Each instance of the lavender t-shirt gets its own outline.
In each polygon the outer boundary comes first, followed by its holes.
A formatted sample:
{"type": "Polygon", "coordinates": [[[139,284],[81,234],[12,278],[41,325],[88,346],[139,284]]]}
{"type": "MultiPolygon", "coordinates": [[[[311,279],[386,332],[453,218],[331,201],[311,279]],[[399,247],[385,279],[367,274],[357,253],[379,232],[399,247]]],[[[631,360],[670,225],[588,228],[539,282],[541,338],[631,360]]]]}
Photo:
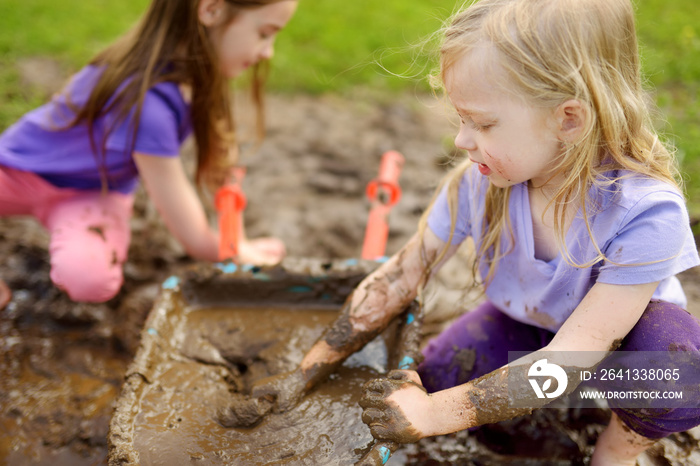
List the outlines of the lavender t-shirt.
{"type": "MultiPolygon", "coordinates": [[[[596,282],[625,285],[661,281],[653,297],[686,307],[685,295],[675,274],[700,264],[683,197],[674,187],[662,182],[626,172],[613,186],[593,187],[590,193],[599,207],[593,212],[588,212],[590,226],[597,244],[608,259],[586,268],[578,268],[569,264],[560,254],[549,262],[535,258],[532,224],[527,185],[523,183],[513,186],[509,203],[509,211],[514,240],[513,248],[500,261],[491,282],[485,291],[487,298],[500,310],[519,321],[554,331],[558,330],[596,282]]],[[[472,166],[467,171],[460,184],[457,221],[452,243],[457,245],[471,235],[478,249],[482,241],[481,232],[484,215],[484,197],[489,181],[472,166]]],[[[566,233],[566,247],[576,263],[585,263],[597,255],[580,210],[566,233]]],[[[443,188],[429,214],[428,227],[443,241],[448,241],[451,225],[446,192],[443,188]]],[[[482,276],[486,276],[488,266],[481,262],[479,269],[482,276]]],[[[613,178],[623,173],[611,173],[613,178]]]]}
{"type": "MultiPolygon", "coordinates": [[[[67,187],[87,190],[102,189],[98,161],[103,155],[96,157],[91,146],[87,125],[83,124],[66,129],[74,114],[68,103],[74,108],[83,106],[101,73],[101,68],[90,65],[74,75],[66,91],[56,96],[48,103],[26,114],[0,136],[0,165],[35,173],[57,187],[67,187]]],[[[164,82],[152,87],[146,94],[134,143],[134,151],[157,156],[174,157],[179,155],[180,146],[192,131],[189,106],[184,100],[176,83],[164,82]]],[[[107,137],[104,158],[107,171],[110,190],[129,193],[135,189],[138,179],[138,173],[130,152],[134,111],[124,121],[114,127],[107,137]]],[[[113,127],[117,117],[116,112],[112,111],[100,117],[94,125],[94,140],[100,153],[104,134],[113,127]]]]}

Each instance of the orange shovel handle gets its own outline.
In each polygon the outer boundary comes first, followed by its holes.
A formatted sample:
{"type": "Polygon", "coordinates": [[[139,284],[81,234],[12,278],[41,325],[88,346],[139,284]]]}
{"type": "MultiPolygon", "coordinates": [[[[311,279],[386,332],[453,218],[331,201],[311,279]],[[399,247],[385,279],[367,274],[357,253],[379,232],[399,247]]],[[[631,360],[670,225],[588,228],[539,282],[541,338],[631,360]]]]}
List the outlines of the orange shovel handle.
{"type": "Polygon", "coordinates": [[[398,184],[400,174],[405,158],[397,151],[390,151],[383,154],[379,171],[379,176],[368,184],[366,194],[372,204],[365,233],[361,258],[373,260],[384,256],[389,229],[387,219],[389,213],[393,205],[397,203],[401,196],[401,190],[398,184]]]}
{"type": "Polygon", "coordinates": [[[215,197],[215,206],[219,215],[219,231],[220,235],[219,248],[219,260],[231,259],[235,259],[238,254],[238,247],[242,230],[242,213],[246,206],[247,202],[246,197],[241,188],[240,184],[245,173],[245,169],[238,167],[233,170],[232,182],[223,186],[217,190],[215,197]]]}

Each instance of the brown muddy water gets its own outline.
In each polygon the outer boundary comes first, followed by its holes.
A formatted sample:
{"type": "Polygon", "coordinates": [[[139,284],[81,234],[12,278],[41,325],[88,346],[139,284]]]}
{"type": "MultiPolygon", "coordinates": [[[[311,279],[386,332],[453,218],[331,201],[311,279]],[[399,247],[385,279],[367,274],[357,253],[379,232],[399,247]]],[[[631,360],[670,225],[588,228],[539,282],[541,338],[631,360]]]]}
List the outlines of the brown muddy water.
{"type": "Polygon", "coordinates": [[[337,313],[332,310],[305,311],[275,308],[221,309],[199,310],[188,315],[183,328],[178,351],[162,362],[156,378],[143,393],[140,400],[140,411],[134,418],[134,449],[144,464],[169,465],[195,461],[232,464],[353,464],[373,440],[368,428],[361,420],[361,409],[358,404],[362,383],[379,375],[387,368],[388,350],[385,339],[377,339],[347,362],[335,376],[312,392],[292,411],[282,414],[268,414],[258,426],[242,429],[222,427],[216,420],[217,409],[228,404],[233,390],[246,393],[250,383],[260,378],[293,369],[337,313]],[[222,366],[221,359],[230,362],[222,366]]]}
{"type": "Polygon", "coordinates": [[[339,370],[305,397],[297,407],[283,414],[268,413],[258,425],[248,428],[227,428],[218,423],[218,412],[229,405],[234,397],[247,395],[254,381],[294,369],[307,351],[336,317],[345,298],[364,274],[345,270],[337,275],[293,275],[281,270],[258,270],[246,275],[214,275],[200,270],[182,284],[176,277],[163,291],[145,324],[141,347],[127,373],[127,383],[119,398],[109,433],[111,464],[180,464],[194,462],[205,464],[308,464],[312,465],[355,464],[375,443],[368,428],[361,420],[361,409],[358,404],[364,382],[383,374],[396,365],[395,351],[402,326],[395,323],[362,350],[347,360],[339,370]]]}
{"type": "MultiPolygon", "coordinates": [[[[46,333],[20,332],[5,327],[2,331],[4,338],[0,339],[0,353],[4,357],[0,369],[0,464],[13,465],[35,464],[72,465],[105,464],[107,460],[107,430],[113,410],[113,404],[121,389],[122,377],[128,363],[128,358],[110,347],[86,340],[82,330],[67,330],[58,328],[46,333]]],[[[7,322],[1,324],[7,327],[7,322]]]]}

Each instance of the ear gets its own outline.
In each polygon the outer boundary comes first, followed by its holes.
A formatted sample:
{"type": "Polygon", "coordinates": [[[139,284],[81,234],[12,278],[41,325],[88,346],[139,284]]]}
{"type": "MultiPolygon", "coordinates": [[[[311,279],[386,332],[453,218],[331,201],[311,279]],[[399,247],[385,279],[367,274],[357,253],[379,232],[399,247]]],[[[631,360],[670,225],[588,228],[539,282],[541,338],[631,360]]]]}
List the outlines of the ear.
{"type": "Polygon", "coordinates": [[[198,18],[201,24],[207,27],[212,27],[217,25],[222,21],[224,9],[224,0],[200,0],[198,8],[198,18]]]}
{"type": "Polygon", "coordinates": [[[558,139],[564,142],[572,143],[578,140],[585,129],[588,116],[587,107],[579,100],[575,99],[571,99],[564,102],[557,107],[554,115],[556,123],[556,130],[558,134],[558,139]]]}

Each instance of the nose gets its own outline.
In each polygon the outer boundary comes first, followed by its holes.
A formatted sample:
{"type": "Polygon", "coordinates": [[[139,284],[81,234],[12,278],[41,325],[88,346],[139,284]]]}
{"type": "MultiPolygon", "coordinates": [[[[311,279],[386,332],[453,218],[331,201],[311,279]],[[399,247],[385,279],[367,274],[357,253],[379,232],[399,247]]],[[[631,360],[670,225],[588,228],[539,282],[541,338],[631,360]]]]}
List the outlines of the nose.
{"type": "Polygon", "coordinates": [[[469,151],[473,151],[477,149],[476,142],[474,136],[475,130],[468,127],[464,124],[461,124],[459,131],[455,139],[455,147],[464,150],[469,151]]]}
{"type": "Polygon", "coordinates": [[[260,59],[266,60],[270,60],[273,57],[274,53],[274,43],[275,42],[271,41],[269,43],[265,44],[260,53],[260,59]]]}

